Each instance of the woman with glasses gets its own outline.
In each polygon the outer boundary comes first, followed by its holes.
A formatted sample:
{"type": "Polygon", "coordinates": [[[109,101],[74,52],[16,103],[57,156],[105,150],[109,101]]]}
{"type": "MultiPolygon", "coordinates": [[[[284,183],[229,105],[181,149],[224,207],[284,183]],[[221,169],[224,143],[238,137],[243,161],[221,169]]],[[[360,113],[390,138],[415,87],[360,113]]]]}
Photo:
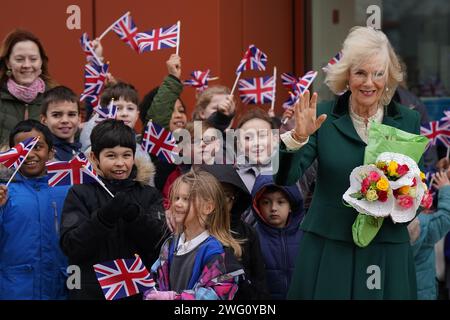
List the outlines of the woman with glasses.
{"type": "Polygon", "coordinates": [[[418,113],[390,100],[403,76],[396,55],[385,34],[368,27],[356,27],[351,30],[343,44],[341,60],[327,70],[325,83],[338,96],[335,101],[317,104],[317,94],[305,93],[295,108],[295,128],[281,135],[280,156],[281,165],[276,177],[276,184],[287,185],[294,184],[314,160],[318,160],[316,188],[310,208],[301,225],[304,233],[297,257],[296,267],[288,296],[291,299],[416,299],[416,278],[413,258],[409,243],[409,237],[406,224],[395,223],[386,218],[375,239],[364,249],[353,244],[352,225],[358,213],[343,204],[342,197],[349,184],[349,176],[352,170],[363,163],[371,121],[385,124],[409,132],[419,134],[420,118],[418,113]]]}

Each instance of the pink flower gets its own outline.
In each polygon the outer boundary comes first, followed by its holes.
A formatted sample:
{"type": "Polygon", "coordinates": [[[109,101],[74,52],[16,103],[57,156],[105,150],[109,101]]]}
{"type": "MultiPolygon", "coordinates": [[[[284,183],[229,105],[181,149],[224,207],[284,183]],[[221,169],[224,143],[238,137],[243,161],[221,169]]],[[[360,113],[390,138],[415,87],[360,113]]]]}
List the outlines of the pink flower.
{"type": "Polygon", "coordinates": [[[398,205],[402,207],[403,208],[408,209],[412,207],[414,203],[414,200],[411,196],[407,195],[400,195],[399,197],[398,195],[397,201],[398,205]]]}
{"type": "Polygon", "coordinates": [[[366,179],[363,179],[361,186],[361,193],[365,194],[370,186],[370,182],[368,178],[364,178],[366,179]]]}
{"type": "Polygon", "coordinates": [[[372,182],[376,182],[380,179],[380,175],[375,171],[371,171],[368,176],[369,181],[372,182]]]}
{"type": "Polygon", "coordinates": [[[400,177],[407,173],[409,171],[409,167],[405,164],[403,165],[399,165],[397,169],[397,172],[400,177]]]}
{"type": "Polygon", "coordinates": [[[430,190],[427,190],[424,195],[421,202],[421,206],[427,209],[430,209],[433,203],[433,197],[429,191],[430,190]]]}

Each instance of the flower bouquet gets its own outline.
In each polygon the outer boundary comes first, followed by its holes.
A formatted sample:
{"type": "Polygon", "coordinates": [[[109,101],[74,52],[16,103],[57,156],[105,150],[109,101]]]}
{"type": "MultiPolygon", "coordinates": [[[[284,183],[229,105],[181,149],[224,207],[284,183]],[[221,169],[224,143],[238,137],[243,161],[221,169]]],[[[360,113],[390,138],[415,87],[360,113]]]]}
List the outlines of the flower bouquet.
{"type": "Polygon", "coordinates": [[[424,195],[426,187],[422,182],[420,171],[417,164],[421,157],[428,142],[426,137],[409,133],[389,126],[372,122],[369,131],[368,144],[365,151],[364,165],[354,169],[350,176],[350,187],[343,196],[344,201],[356,209],[359,213],[352,227],[352,233],[355,244],[361,247],[366,247],[373,239],[381,227],[385,217],[390,216],[395,223],[407,222],[413,219],[424,195]],[[377,173],[381,178],[374,184],[374,174],[371,180],[366,169],[377,173]],[[383,190],[378,187],[385,188],[385,180],[389,181],[387,190],[383,190]]]}
{"type": "Polygon", "coordinates": [[[358,212],[376,217],[384,217],[388,216],[393,206],[394,198],[392,189],[387,178],[384,173],[373,165],[364,165],[358,167],[353,170],[350,176],[350,187],[343,196],[344,200],[358,211],[358,212]]]}

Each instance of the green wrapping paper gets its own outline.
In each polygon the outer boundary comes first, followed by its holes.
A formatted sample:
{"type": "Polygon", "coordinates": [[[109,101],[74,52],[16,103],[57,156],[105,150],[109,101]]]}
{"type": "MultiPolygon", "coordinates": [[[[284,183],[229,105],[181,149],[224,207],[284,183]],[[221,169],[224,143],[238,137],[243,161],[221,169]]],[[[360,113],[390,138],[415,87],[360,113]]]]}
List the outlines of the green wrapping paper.
{"type": "MultiPolygon", "coordinates": [[[[423,136],[409,133],[393,127],[372,122],[368,134],[368,143],[365,151],[364,164],[374,164],[378,156],[384,152],[395,152],[408,156],[418,163],[422,156],[428,143],[428,139],[423,136]]],[[[359,213],[352,227],[352,232],[354,243],[360,247],[365,247],[369,245],[378,232],[382,225],[384,218],[378,218],[359,213]]]]}

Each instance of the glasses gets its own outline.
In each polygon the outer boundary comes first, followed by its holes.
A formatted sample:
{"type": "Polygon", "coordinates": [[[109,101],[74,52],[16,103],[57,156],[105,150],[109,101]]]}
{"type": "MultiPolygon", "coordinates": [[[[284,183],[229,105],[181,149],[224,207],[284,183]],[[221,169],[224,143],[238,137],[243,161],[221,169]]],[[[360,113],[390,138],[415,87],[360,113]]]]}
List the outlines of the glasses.
{"type": "Polygon", "coordinates": [[[214,136],[204,136],[203,138],[199,139],[194,139],[194,144],[198,145],[203,141],[204,144],[207,145],[208,145],[214,142],[217,138],[214,136]]]}
{"type": "Polygon", "coordinates": [[[375,71],[370,73],[366,71],[361,69],[356,69],[358,70],[352,71],[352,73],[353,77],[358,81],[362,82],[366,82],[368,79],[369,75],[371,75],[371,78],[373,82],[380,82],[385,80],[385,75],[384,71],[375,71]]]}

